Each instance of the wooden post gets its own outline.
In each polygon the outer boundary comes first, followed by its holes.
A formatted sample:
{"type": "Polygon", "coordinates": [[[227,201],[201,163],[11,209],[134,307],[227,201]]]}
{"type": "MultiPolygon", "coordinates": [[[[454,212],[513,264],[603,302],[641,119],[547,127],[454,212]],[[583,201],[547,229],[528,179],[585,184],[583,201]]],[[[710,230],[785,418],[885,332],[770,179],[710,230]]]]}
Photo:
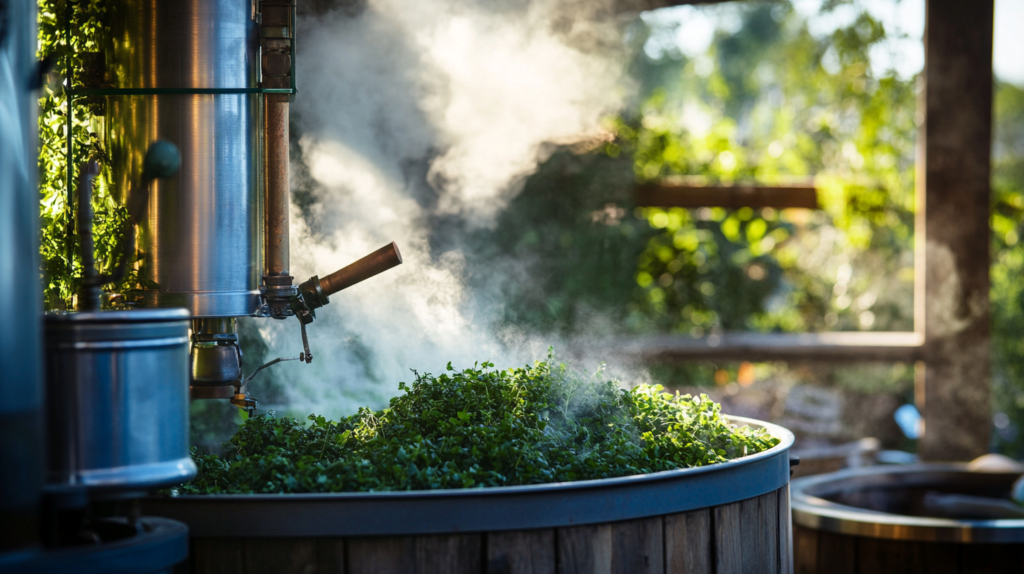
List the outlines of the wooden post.
{"type": "Polygon", "coordinates": [[[920,445],[920,456],[926,460],[967,460],[988,452],[990,432],[989,351],[989,214],[992,101],[992,51],[994,0],[928,0],[925,33],[925,82],[921,102],[924,118],[919,139],[917,236],[916,329],[925,335],[923,391],[918,394],[926,425],[920,445]]]}

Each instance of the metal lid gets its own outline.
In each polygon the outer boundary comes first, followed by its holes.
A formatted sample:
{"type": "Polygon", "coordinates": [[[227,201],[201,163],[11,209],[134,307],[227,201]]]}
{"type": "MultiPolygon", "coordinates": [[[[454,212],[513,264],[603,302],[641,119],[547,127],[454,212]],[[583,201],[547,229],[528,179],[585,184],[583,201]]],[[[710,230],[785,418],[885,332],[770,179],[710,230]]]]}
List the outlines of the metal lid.
{"type": "Polygon", "coordinates": [[[794,525],[846,535],[880,539],[934,542],[983,543],[1024,543],[1024,519],[973,520],[923,517],[889,513],[832,502],[828,497],[848,496],[859,491],[871,491],[881,497],[886,490],[911,489],[931,489],[948,491],[957,487],[979,486],[1008,487],[1019,474],[968,471],[966,464],[920,464],[904,466],[880,466],[855,469],[795,479],[791,484],[792,505],[794,525]]]}
{"type": "Polygon", "coordinates": [[[157,309],[147,309],[91,312],[54,312],[45,314],[46,323],[113,323],[173,321],[189,320],[191,316],[188,310],[183,308],[159,308],[157,309]]]}
{"type": "Polygon", "coordinates": [[[93,343],[131,342],[132,346],[157,344],[164,345],[187,344],[190,313],[185,309],[176,308],[172,309],[151,309],[120,311],[51,314],[46,315],[45,328],[46,343],[48,347],[67,347],[82,348],[82,346],[96,347],[93,343]]]}

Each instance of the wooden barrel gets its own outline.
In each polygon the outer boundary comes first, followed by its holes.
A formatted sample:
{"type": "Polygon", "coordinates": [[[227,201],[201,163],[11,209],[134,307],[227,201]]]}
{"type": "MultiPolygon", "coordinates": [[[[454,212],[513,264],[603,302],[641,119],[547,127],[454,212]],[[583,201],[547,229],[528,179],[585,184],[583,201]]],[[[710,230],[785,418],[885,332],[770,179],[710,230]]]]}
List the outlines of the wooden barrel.
{"type": "Polygon", "coordinates": [[[733,419],[738,423],[765,427],[782,442],[768,451],[717,465],[611,479],[511,487],[429,491],[285,495],[226,495],[153,498],[144,502],[143,511],[151,515],[172,517],[189,525],[191,540],[190,573],[445,574],[534,574],[607,573],[611,574],[792,573],[789,489],[791,433],[781,427],[744,419],[733,419]]]}
{"type": "Polygon", "coordinates": [[[1019,474],[974,472],[958,464],[921,464],[898,467],[885,466],[856,469],[797,479],[792,484],[794,535],[794,562],[796,574],[888,574],[987,572],[992,574],[1024,571],[1024,519],[977,520],[934,517],[937,502],[950,497],[1008,497],[1010,487],[1019,474]]]}

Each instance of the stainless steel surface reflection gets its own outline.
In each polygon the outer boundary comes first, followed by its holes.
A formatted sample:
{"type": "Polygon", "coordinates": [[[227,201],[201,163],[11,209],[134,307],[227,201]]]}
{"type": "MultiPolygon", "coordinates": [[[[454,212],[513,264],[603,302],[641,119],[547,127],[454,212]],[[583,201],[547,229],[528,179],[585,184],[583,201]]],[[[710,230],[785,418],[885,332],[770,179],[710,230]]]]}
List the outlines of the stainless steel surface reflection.
{"type": "Polygon", "coordinates": [[[109,81],[117,88],[243,88],[256,86],[258,30],[253,14],[253,0],[150,0],[111,4],[111,43],[106,70],[109,81]]]}
{"type": "MultiPolygon", "coordinates": [[[[260,114],[258,94],[163,94],[107,97],[106,144],[116,196],[127,202],[140,182],[145,151],[155,139],[165,139],[177,145],[182,154],[181,171],[175,178],[152,183],[145,218],[139,227],[139,248],[143,256],[140,276],[157,287],[137,294],[145,307],[186,307],[195,317],[220,317],[252,315],[259,306],[258,283],[262,268],[262,206],[258,175],[260,114]]],[[[148,2],[129,3],[113,8],[111,45],[106,80],[116,88],[254,88],[257,84],[257,29],[250,0],[156,0],[148,2]]]]}
{"type": "Polygon", "coordinates": [[[38,94],[31,92],[27,81],[36,69],[36,5],[30,2],[0,2],[0,315],[4,318],[0,331],[0,490],[0,555],[39,544],[37,531],[26,526],[38,523],[44,444],[42,349],[42,288],[39,278],[39,188],[37,184],[37,120],[38,94]]]}
{"type": "Polygon", "coordinates": [[[152,310],[51,315],[46,317],[47,408],[49,425],[49,485],[78,485],[94,490],[124,490],[177,484],[194,476],[196,469],[189,455],[188,412],[188,312],[183,309],[156,309],[152,310]]]}

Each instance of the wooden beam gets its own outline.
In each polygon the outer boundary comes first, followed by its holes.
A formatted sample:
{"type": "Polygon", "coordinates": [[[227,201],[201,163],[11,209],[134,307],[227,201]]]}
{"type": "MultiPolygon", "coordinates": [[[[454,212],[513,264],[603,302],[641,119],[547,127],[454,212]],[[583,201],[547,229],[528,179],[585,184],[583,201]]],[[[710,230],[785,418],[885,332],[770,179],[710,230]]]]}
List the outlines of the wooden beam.
{"type": "Polygon", "coordinates": [[[635,205],[647,207],[715,207],[738,208],[743,207],[760,208],[769,207],[778,209],[791,208],[818,209],[817,192],[813,185],[769,186],[709,186],[657,183],[637,184],[634,190],[635,205]]]}
{"type": "Polygon", "coordinates": [[[928,0],[926,13],[924,89],[921,100],[924,116],[919,143],[916,243],[916,329],[925,336],[923,387],[919,387],[918,402],[927,424],[919,448],[923,460],[967,460],[988,452],[990,439],[989,246],[989,217],[992,84],[993,0],[928,0]]]}
{"type": "Polygon", "coordinates": [[[913,332],[840,332],[818,333],[765,333],[731,332],[699,338],[676,335],[644,337],[621,342],[611,347],[613,352],[631,359],[663,363],[675,363],[705,361],[763,361],[862,362],[866,361],[889,362],[915,362],[921,358],[923,336],[913,332]]]}
{"type": "Polygon", "coordinates": [[[621,13],[645,11],[674,6],[689,5],[716,4],[726,2],[732,0],[614,0],[613,4],[615,11],[621,13]]]}

